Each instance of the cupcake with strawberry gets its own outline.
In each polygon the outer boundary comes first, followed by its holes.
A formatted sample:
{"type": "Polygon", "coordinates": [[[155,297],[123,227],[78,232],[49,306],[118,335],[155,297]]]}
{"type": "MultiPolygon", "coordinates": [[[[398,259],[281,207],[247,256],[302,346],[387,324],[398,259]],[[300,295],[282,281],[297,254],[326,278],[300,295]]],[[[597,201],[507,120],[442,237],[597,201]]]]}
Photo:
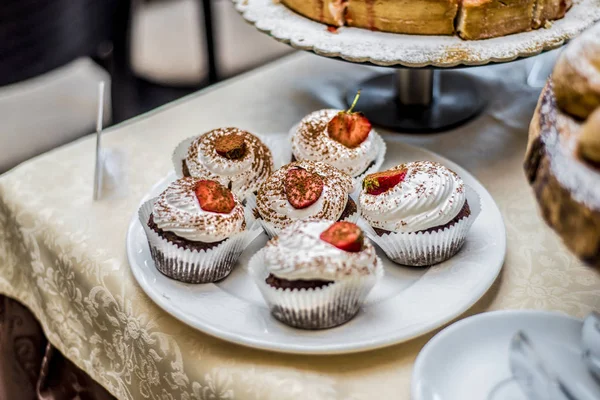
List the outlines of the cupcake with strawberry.
{"type": "Polygon", "coordinates": [[[333,221],[341,220],[356,221],[358,216],[356,203],[351,199],[349,194],[353,191],[354,185],[351,177],[331,166],[322,162],[303,161],[288,164],[276,171],[263,183],[258,192],[254,207],[255,215],[269,237],[275,237],[283,229],[290,225],[295,221],[309,218],[322,219],[333,221]]]}
{"type": "Polygon", "coordinates": [[[250,194],[256,191],[259,187],[273,171],[273,159],[270,149],[257,137],[246,131],[236,128],[218,128],[194,138],[183,141],[175,150],[173,156],[174,169],[179,177],[191,177],[199,179],[209,179],[217,181],[231,190],[243,200],[250,194]]]}
{"type": "Polygon", "coordinates": [[[343,111],[332,109],[327,109],[313,112],[304,118],[291,132],[291,139],[293,158],[298,161],[307,160],[324,162],[335,167],[348,175],[359,179],[369,173],[377,171],[383,163],[386,150],[386,144],[379,135],[372,127],[368,119],[361,113],[353,111],[359,97],[359,92],[349,110],[343,111]]]}
{"type": "Polygon", "coordinates": [[[454,256],[464,245],[468,232],[480,211],[480,198],[471,188],[466,186],[458,175],[439,163],[427,161],[420,161],[403,164],[386,171],[369,175],[364,179],[359,199],[361,215],[372,228],[367,234],[383,249],[390,259],[399,264],[411,266],[428,266],[442,262],[454,256]]]}
{"type": "Polygon", "coordinates": [[[272,240],[250,260],[249,270],[275,318],[290,326],[305,329],[326,329],[345,323],[355,316],[376,283],[383,275],[383,266],[372,245],[357,225],[349,222],[338,222],[310,220],[295,222],[282,231],[278,237],[272,240]]]}
{"type": "Polygon", "coordinates": [[[248,243],[260,232],[260,228],[247,229],[245,210],[235,195],[227,188],[214,180],[198,180],[188,177],[176,180],[159,196],[144,203],[139,211],[139,217],[146,234],[156,268],[162,273],[170,278],[189,283],[203,283],[214,282],[224,278],[230,273],[235,263],[248,243]]]}

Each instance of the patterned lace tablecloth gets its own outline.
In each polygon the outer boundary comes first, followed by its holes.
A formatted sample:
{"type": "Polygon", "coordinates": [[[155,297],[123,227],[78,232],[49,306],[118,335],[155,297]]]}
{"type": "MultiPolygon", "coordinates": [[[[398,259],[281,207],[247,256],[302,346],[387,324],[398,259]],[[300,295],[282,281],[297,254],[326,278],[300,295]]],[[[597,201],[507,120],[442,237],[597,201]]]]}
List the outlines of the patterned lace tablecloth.
{"type": "MultiPolygon", "coordinates": [[[[381,70],[325,59],[306,54],[297,54],[108,130],[104,144],[119,151],[126,161],[126,192],[116,196],[92,203],[92,184],[95,141],[91,136],[28,162],[0,177],[0,292],[25,303],[39,319],[51,343],[76,364],[120,399],[238,399],[261,400],[316,399],[408,399],[412,363],[431,334],[404,344],[362,354],[325,357],[296,356],[263,352],[230,344],[195,331],[163,312],[143,293],[130,272],[125,252],[125,237],[129,221],[144,193],[170,170],[170,152],[181,139],[224,125],[238,126],[259,133],[284,132],[308,112],[328,105],[340,105],[346,87],[381,70]]],[[[529,123],[539,91],[526,88],[522,63],[469,70],[487,79],[490,104],[486,112],[476,120],[450,133],[418,136],[385,134],[385,140],[400,140],[431,149],[463,165],[486,186],[499,205],[505,219],[508,237],[508,252],[503,272],[491,290],[467,314],[499,309],[524,308],[556,310],[580,317],[594,309],[600,309],[600,273],[586,267],[569,254],[558,238],[542,222],[521,168],[529,123]]]]}

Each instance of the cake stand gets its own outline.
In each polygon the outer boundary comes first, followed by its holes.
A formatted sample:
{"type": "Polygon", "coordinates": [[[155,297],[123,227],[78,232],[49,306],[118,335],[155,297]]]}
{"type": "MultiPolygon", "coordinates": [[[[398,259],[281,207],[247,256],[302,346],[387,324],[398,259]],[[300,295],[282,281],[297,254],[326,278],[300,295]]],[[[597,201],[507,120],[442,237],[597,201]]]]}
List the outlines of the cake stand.
{"type": "Polygon", "coordinates": [[[572,8],[563,19],[555,22],[548,28],[480,41],[464,41],[457,37],[408,35],[372,31],[364,29],[344,27],[330,33],[325,25],[300,16],[275,0],[233,0],[237,9],[249,23],[270,36],[297,49],[309,51],[322,56],[358,63],[397,68],[394,74],[380,75],[353,86],[347,95],[347,102],[351,101],[358,88],[362,89],[360,109],[376,125],[397,131],[426,133],[443,131],[462,124],[479,114],[485,108],[487,95],[477,79],[453,70],[473,66],[509,62],[522,58],[534,56],[561,46],[600,19],[600,0],[575,0],[572,8]]]}

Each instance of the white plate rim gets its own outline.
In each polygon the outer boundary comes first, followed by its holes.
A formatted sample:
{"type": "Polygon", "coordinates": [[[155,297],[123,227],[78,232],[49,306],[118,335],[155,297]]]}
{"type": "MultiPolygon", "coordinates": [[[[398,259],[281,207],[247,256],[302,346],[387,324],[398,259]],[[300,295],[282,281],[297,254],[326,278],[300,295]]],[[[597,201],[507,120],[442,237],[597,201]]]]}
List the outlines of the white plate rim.
{"type": "Polygon", "coordinates": [[[572,322],[580,322],[583,326],[583,320],[572,316],[562,312],[544,310],[523,309],[519,310],[499,310],[482,313],[465,318],[450,325],[439,332],[432,338],[427,343],[420,351],[415,361],[411,377],[411,391],[410,400],[423,400],[419,395],[415,383],[424,373],[425,364],[431,353],[435,350],[437,343],[454,334],[470,324],[476,323],[487,320],[505,317],[534,316],[557,318],[568,320],[572,322]]]}
{"type": "MultiPolygon", "coordinates": [[[[405,342],[423,335],[445,325],[461,315],[479,301],[487,292],[499,275],[504,263],[506,255],[506,231],[503,218],[497,205],[487,190],[474,176],[454,162],[429,150],[404,143],[399,144],[411,150],[417,150],[432,158],[438,159],[442,163],[462,176],[469,175],[477,185],[476,190],[481,197],[489,197],[494,208],[493,212],[500,216],[501,226],[502,231],[498,238],[500,240],[498,244],[502,257],[493,267],[495,273],[487,275],[487,279],[479,285],[480,290],[471,297],[469,301],[463,304],[453,312],[449,312],[444,318],[439,318],[426,324],[422,324],[419,329],[415,329],[411,334],[400,337],[390,336],[373,340],[367,340],[350,345],[333,343],[325,348],[317,348],[294,344],[276,345],[268,341],[246,337],[214,327],[208,323],[196,324],[183,312],[176,308],[150,285],[146,283],[141,268],[135,261],[135,249],[130,245],[135,230],[141,227],[136,210],[132,217],[127,231],[126,242],[128,260],[134,277],[144,292],[163,310],[185,324],[214,337],[237,344],[258,349],[282,353],[294,354],[327,355],[358,353],[378,349],[405,342]]],[[[168,178],[172,180],[175,175],[172,170],[168,175],[152,186],[140,203],[140,206],[151,197],[150,193],[165,183],[168,178]]]]}

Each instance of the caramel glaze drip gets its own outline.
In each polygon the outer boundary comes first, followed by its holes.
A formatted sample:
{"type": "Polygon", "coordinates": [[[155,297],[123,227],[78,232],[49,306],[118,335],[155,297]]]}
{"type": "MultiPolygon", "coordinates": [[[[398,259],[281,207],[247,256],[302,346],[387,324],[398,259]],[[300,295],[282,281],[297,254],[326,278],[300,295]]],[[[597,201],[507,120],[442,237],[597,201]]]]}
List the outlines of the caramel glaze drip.
{"type": "Polygon", "coordinates": [[[366,4],[367,11],[368,27],[371,30],[377,30],[375,26],[375,17],[374,4],[375,0],[365,0],[366,4]]]}
{"type": "Polygon", "coordinates": [[[324,0],[317,0],[318,9],[319,13],[319,21],[324,22],[325,2],[324,0]]]}

